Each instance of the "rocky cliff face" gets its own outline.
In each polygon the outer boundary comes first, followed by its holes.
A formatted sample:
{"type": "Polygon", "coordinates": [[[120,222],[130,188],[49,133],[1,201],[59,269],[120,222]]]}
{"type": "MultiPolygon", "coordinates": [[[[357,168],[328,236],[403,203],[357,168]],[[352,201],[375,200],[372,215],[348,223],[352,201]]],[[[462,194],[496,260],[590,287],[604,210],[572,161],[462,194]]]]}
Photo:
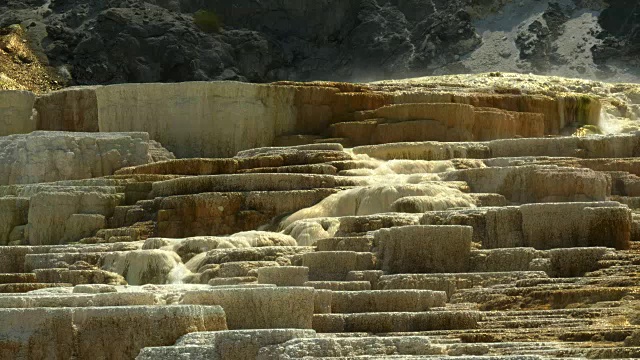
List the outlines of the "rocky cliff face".
{"type": "Polygon", "coordinates": [[[597,60],[601,62],[605,62],[610,59],[615,59],[621,62],[629,61],[636,67],[640,65],[639,54],[640,56],[640,3],[633,0],[609,0],[610,7],[603,11],[600,17],[599,22],[604,31],[598,35],[602,39],[602,43],[594,48],[594,54],[597,60]]]}
{"type": "Polygon", "coordinates": [[[26,28],[30,43],[44,62],[54,66],[74,84],[95,84],[133,82],[168,82],[198,80],[238,80],[256,82],[315,79],[364,81],[421,75],[491,71],[532,72],[634,82],[640,72],[637,58],[640,53],[640,41],[637,28],[640,11],[633,0],[588,1],[582,0],[539,1],[535,0],[391,0],[256,1],[150,0],[39,0],[19,1],[9,0],[0,5],[0,27],[18,23],[26,28]],[[194,12],[204,9],[216,13],[223,27],[217,32],[203,32],[194,22],[194,12]]]}

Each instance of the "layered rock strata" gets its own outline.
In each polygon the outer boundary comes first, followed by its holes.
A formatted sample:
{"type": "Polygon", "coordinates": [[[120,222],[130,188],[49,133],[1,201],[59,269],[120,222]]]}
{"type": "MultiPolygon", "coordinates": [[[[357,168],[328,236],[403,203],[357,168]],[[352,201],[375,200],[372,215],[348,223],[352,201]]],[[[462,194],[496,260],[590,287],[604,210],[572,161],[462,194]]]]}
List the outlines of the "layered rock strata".
{"type": "Polygon", "coordinates": [[[230,157],[242,150],[264,146],[335,142],[350,146],[412,141],[478,141],[563,134],[570,134],[585,125],[598,126],[606,133],[639,128],[629,121],[640,117],[640,106],[635,85],[614,84],[549,77],[494,73],[469,76],[451,76],[362,84],[324,82],[302,83],[285,82],[263,85],[229,82],[195,82],[175,84],[128,84],[67,89],[38,96],[28,92],[1,92],[3,121],[0,135],[25,133],[37,130],[120,132],[144,132],[181,158],[194,157],[230,157]]]}
{"type": "Polygon", "coordinates": [[[404,94],[415,82],[377,84],[302,84],[250,85],[192,84],[79,89],[71,96],[49,95],[58,102],[74,102],[95,91],[98,112],[92,113],[89,97],[79,107],[87,117],[67,117],[73,106],[56,114],[41,97],[35,100],[40,123],[72,130],[94,117],[101,132],[39,132],[2,138],[13,174],[0,189],[0,352],[0,358],[155,359],[442,358],[463,359],[638,358],[640,245],[640,169],[636,159],[640,146],[640,133],[561,136],[577,122],[591,123],[589,111],[607,109],[605,97],[586,106],[558,97],[537,101],[532,94],[504,96],[476,93],[473,101],[444,101],[440,89],[420,89],[404,94]],[[168,140],[168,148],[190,145],[174,159],[144,133],[107,133],[104,126],[148,126],[152,138],[168,140]],[[218,131],[219,120],[199,123],[200,119],[221,114],[240,121],[218,131]],[[187,158],[220,151],[233,153],[231,158],[187,158]],[[199,102],[161,104],[166,94],[199,102]],[[180,124],[179,105],[198,126],[180,124]],[[30,154],[11,150],[38,144],[30,154]],[[31,159],[53,159],[33,168],[31,159]],[[121,120],[108,124],[105,110],[121,120]],[[145,103],[158,122],[143,114],[145,103]],[[228,138],[228,143],[217,142],[216,131],[228,138]],[[166,124],[184,129],[174,135],[166,124]],[[165,105],[174,112],[161,117],[165,105]]]}

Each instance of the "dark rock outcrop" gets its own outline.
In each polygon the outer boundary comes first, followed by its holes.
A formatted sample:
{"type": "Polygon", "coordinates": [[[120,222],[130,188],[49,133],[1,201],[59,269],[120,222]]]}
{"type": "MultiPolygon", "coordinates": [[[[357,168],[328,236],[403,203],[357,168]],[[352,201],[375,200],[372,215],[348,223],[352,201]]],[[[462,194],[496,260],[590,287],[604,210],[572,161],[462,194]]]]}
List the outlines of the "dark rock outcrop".
{"type": "MultiPolygon", "coordinates": [[[[362,81],[458,72],[496,71],[492,62],[473,63],[469,55],[483,46],[484,38],[477,22],[490,14],[506,24],[512,21],[505,6],[516,6],[512,1],[458,0],[321,0],[317,1],[245,0],[232,1],[222,0],[31,0],[25,1],[9,0],[0,5],[0,27],[19,22],[26,28],[30,42],[43,61],[55,67],[74,84],[97,84],[131,82],[171,82],[201,80],[235,80],[257,82],[281,80],[337,80],[362,81]],[[193,14],[200,10],[211,11],[221,20],[222,28],[217,32],[205,32],[195,24],[193,14]]],[[[539,1],[525,0],[518,5],[527,12],[529,3],[537,5],[515,31],[511,46],[520,52],[510,60],[524,72],[556,73],[570,67],[572,60],[556,51],[564,46],[561,38],[567,22],[591,9],[580,0],[551,2],[546,5],[539,1]],[[541,4],[547,8],[538,13],[541,4]]],[[[599,23],[602,28],[593,29],[592,39],[598,36],[603,40],[589,50],[591,42],[585,41],[587,52],[592,51],[596,66],[605,67],[612,57],[636,67],[640,50],[639,10],[635,0],[609,0],[610,7],[601,12],[599,23]]],[[[495,57],[503,56],[496,48],[495,57]]]]}
{"type": "Polygon", "coordinates": [[[593,48],[594,57],[597,62],[604,64],[611,60],[615,60],[622,63],[628,62],[635,67],[640,67],[640,3],[636,0],[608,0],[609,7],[603,11],[599,19],[599,23],[603,30],[598,36],[603,42],[593,48]]]}

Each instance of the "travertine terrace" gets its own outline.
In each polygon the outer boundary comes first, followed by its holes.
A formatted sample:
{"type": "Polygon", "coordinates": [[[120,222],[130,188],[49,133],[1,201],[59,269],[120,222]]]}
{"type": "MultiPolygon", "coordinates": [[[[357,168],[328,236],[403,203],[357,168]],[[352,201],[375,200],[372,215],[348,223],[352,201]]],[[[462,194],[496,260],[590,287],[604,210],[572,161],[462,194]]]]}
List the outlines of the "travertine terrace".
{"type": "Polygon", "coordinates": [[[400,80],[366,84],[332,83],[278,83],[263,85],[233,83],[134,84],[73,88],[41,95],[23,91],[0,91],[0,198],[0,359],[380,359],[467,359],[640,358],[640,159],[640,86],[523,75],[492,73],[400,80]]]}

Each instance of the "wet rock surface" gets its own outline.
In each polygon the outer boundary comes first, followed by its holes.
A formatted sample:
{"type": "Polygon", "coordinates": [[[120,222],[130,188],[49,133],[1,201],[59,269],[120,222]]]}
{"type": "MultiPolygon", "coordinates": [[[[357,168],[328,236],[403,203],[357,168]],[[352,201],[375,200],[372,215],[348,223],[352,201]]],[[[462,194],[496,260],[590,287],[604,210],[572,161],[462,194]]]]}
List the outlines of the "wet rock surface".
{"type": "Polygon", "coordinates": [[[0,106],[5,115],[0,151],[6,164],[0,199],[0,359],[33,359],[45,354],[52,359],[271,359],[330,358],[467,359],[638,358],[640,295],[640,135],[637,115],[629,110],[640,103],[638,85],[507,74],[482,74],[471,76],[448,76],[373,83],[278,83],[267,85],[228,83],[147,84],[85,87],[37,96],[28,92],[4,92],[0,106]],[[25,120],[40,131],[22,135],[25,120]],[[46,131],[90,128],[93,132],[46,131]]]}

